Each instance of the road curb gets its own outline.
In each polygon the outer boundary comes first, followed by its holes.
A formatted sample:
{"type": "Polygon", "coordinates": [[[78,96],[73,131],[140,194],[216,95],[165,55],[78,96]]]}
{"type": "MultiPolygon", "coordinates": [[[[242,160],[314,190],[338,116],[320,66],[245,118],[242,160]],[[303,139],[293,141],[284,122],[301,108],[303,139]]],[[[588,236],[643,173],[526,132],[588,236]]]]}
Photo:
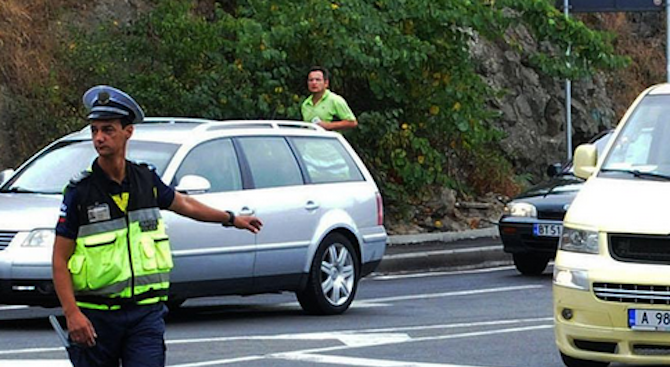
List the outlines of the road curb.
{"type": "Polygon", "coordinates": [[[447,271],[471,269],[509,265],[513,263],[511,255],[504,252],[500,241],[497,227],[465,231],[432,233],[409,235],[399,235],[389,236],[387,252],[376,272],[381,274],[432,271],[447,271]]]}

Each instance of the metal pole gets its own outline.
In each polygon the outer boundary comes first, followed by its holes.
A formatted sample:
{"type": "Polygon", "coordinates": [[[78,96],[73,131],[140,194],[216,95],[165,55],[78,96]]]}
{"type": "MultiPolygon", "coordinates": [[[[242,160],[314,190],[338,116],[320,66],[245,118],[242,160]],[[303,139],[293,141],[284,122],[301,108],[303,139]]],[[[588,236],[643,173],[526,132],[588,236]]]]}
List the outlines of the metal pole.
{"type": "Polygon", "coordinates": [[[670,83],[670,0],[666,0],[665,8],[666,12],[666,81],[670,83]]]}
{"type": "MultiPolygon", "coordinates": [[[[567,159],[569,162],[572,158],[572,130],[571,107],[571,80],[566,78],[565,85],[566,103],[565,107],[566,111],[566,137],[567,159]]],[[[566,19],[566,21],[569,16],[569,0],[564,0],[564,12],[566,19]]],[[[566,55],[569,56],[570,54],[570,46],[568,47],[566,55]]],[[[666,2],[670,3],[670,0],[666,2]]]]}

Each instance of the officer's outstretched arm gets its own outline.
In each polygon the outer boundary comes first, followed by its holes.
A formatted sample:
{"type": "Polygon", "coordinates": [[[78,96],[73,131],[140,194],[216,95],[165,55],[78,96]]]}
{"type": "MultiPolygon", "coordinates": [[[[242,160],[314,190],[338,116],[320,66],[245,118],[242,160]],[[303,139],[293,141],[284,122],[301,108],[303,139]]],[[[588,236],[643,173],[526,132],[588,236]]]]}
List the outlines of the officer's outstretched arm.
{"type": "MultiPolygon", "coordinates": [[[[177,192],[173,201],[168,209],[184,216],[200,221],[220,223],[229,223],[231,218],[227,212],[210,207],[187,195],[182,194],[177,192]]],[[[233,225],[237,228],[242,229],[246,229],[256,234],[262,227],[262,222],[257,218],[253,216],[234,216],[233,225]]]]}
{"type": "Polygon", "coordinates": [[[75,247],[75,241],[66,237],[56,236],[53,252],[52,263],[52,272],[55,289],[67,321],[67,325],[72,341],[79,344],[91,346],[95,344],[96,333],[91,323],[78,307],[75,300],[71,276],[67,265],[75,247]]]}

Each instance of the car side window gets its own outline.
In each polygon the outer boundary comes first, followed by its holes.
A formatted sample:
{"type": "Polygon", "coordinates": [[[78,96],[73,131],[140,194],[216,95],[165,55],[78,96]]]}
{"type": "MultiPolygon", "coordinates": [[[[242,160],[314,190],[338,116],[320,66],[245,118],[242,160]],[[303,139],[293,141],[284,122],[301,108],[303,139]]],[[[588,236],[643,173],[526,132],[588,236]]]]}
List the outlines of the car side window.
{"type": "Polygon", "coordinates": [[[282,137],[244,137],[239,139],[240,146],[244,152],[249,165],[251,175],[253,179],[255,188],[266,188],[299,185],[303,184],[302,175],[297,161],[286,140],[282,137]]]}
{"type": "Polygon", "coordinates": [[[176,186],[181,178],[187,175],[195,175],[203,177],[209,181],[211,186],[210,192],[222,192],[240,190],[242,189],[242,181],[237,157],[231,139],[218,139],[199,144],[190,151],[185,158],[177,171],[173,185],[176,186]]]}
{"type": "Polygon", "coordinates": [[[363,176],[347,151],[337,139],[331,138],[322,138],[294,137],[292,141],[304,163],[311,182],[314,183],[327,183],[357,181],[363,181],[363,176]]]}

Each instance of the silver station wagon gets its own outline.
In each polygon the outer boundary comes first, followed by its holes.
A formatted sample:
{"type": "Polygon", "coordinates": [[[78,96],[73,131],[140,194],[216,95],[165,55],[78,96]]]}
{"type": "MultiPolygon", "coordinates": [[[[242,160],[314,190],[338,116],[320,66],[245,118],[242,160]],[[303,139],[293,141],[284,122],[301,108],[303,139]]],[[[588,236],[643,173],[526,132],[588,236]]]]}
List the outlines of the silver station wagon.
{"type": "MultiPolygon", "coordinates": [[[[347,310],[354,298],[360,278],[372,272],[379,264],[385,251],[387,236],[383,223],[382,199],[374,180],[352,148],[342,136],[311,124],[288,121],[217,121],[177,118],[147,118],[145,123],[137,125],[128,148],[128,160],[151,163],[167,184],[213,207],[232,211],[240,215],[255,215],[264,222],[263,230],[256,234],[192,220],[167,211],[162,212],[171,241],[175,266],[172,272],[170,303],[177,305],[189,298],[223,295],[244,295],[283,291],[295,292],[303,310],[315,314],[338,314],[347,310]]],[[[49,307],[58,305],[51,279],[51,260],[54,231],[64,186],[73,175],[89,167],[96,155],[87,127],[47,146],[14,172],[4,171],[0,176],[8,176],[0,188],[0,304],[25,304],[49,307]]]]}

